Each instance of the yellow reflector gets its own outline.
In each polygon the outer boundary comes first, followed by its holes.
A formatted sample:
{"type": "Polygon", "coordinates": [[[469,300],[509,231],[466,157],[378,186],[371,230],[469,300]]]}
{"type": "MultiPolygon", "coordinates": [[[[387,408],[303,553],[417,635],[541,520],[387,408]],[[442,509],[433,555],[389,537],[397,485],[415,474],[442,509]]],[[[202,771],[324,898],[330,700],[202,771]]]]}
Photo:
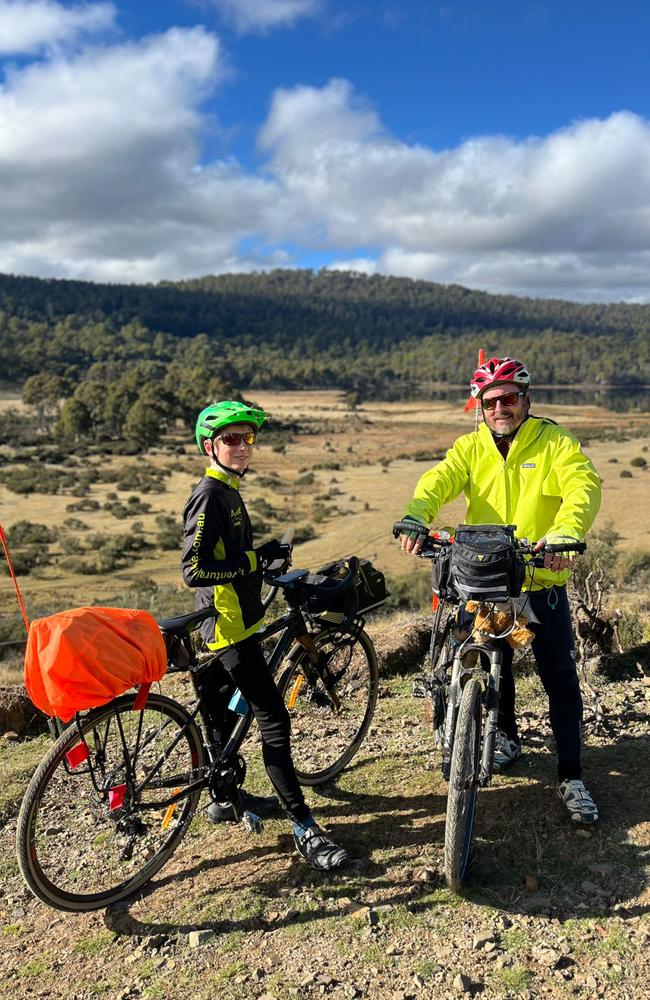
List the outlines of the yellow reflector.
{"type": "Polygon", "coordinates": [[[302,685],[304,679],[302,674],[299,674],[295,682],[289,698],[288,704],[288,708],[293,709],[297,700],[300,689],[302,685]]]}
{"type": "MultiPolygon", "coordinates": [[[[169,805],[166,811],[161,825],[163,830],[168,827],[172,819],[174,813],[178,804],[178,801],[169,805]]],[[[182,790],[179,788],[175,788],[173,794],[175,795],[182,790]]]]}

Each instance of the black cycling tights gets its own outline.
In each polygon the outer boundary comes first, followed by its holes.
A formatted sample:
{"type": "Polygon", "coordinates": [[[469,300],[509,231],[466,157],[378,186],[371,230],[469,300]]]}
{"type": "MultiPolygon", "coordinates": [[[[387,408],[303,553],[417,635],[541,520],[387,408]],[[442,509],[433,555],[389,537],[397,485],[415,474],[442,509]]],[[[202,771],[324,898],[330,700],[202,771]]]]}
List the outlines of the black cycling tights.
{"type": "Polygon", "coordinates": [[[234,687],[239,688],[252,710],[261,734],[264,764],[270,780],[280,800],[292,820],[302,824],[311,815],[295,773],[290,747],[290,721],[288,712],[270,673],[256,635],[220,650],[218,663],[196,678],[196,686],[211,722],[212,738],[220,742],[224,714],[234,687]],[[232,680],[229,684],[223,668],[228,672],[232,680]]]}
{"type": "MultiPolygon", "coordinates": [[[[557,747],[559,781],[581,777],[580,751],[582,722],[582,701],[577,672],[570,611],[565,587],[555,587],[550,590],[531,591],[528,595],[530,610],[539,623],[529,622],[528,626],[535,635],[532,646],[540,678],[548,696],[550,721],[557,747]]],[[[511,739],[518,740],[515,712],[515,686],[512,670],[513,649],[502,640],[503,660],[500,693],[499,727],[511,739]]]]}

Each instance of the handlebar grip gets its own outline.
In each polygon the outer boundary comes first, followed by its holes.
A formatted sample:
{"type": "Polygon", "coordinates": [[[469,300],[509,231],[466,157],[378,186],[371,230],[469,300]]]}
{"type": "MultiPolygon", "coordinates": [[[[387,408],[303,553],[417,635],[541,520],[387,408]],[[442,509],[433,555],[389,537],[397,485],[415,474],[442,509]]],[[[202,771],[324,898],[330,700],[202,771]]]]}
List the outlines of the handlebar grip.
{"type": "Polygon", "coordinates": [[[401,520],[393,523],[392,533],[394,538],[398,538],[400,534],[410,534],[414,533],[419,535],[428,536],[429,534],[429,527],[418,522],[409,520],[401,520]]]}
{"type": "Polygon", "coordinates": [[[571,552],[584,553],[587,547],[585,542],[576,542],[572,543],[545,544],[543,551],[545,553],[556,553],[571,552]]]}
{"type": "Polygon", "coordinates": [[[281,544],[291,545],[292,543],[295,532],[295,525],[291,525],[286,528],[280,539],[281,544]]]}

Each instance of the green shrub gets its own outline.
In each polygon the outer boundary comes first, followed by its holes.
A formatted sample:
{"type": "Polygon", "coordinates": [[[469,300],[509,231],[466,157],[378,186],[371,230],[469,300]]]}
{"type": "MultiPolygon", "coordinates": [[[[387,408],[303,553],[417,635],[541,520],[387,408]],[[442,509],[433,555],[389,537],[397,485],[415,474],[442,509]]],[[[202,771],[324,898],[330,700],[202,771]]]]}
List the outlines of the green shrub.
{"type": "Polygon", "coordinates": [[[157,515],[155,520],[158,530],[154,540],[157,547],[165,551],[172,550],[180,550],[183,538],[183,531],[179,518],[168,515],[157,515]]]}
{"type": "Polygon", "coordinates": [[[164,469],[145,463],[131,466],[123,466],[115,470],[112,481],[115,481],[117,489],[124,491],[136,491],[140,493],[160,493],[165,492],[166,488],[164,481],[166,474],[164,469]]]}
{"type": "Polygon", "coordinates": [[[315,480],[315,476],[313,472],[309,471],[297,477],[295,481],[295,486],[303,486],[312,485],[315,480]]]}
{"type": "Polygon", "coordinates": [[[68,513],[96,511],[100,509],[100,505],[99,501],[89,498],[85,498],[80,501],[66,505],[66,510],[68,513]]]}
{"type": "Polygon", "coordinates": [[[633,478],[632,473],[632,472],[627,469],[622,469],[619,474],[621,478],[633,478]]]}
{"type": "Polygon", "coordinates": [[[408,610],[426,613],[431,610],[431,580],[430,575],[417,572],[407,576],[401,576],[387,579],[387,588],[389,592],[389,596],[382,608],[383,611],[390,612],[397,610],[408,610]]]}
{"type": "Polygon", "coordinates": [[[644,468],[648,465],[646,459],[641,456],[637,456],[630,461],[630,465],[634,467],[644,468]]]}
{"type": "Polygon", "coordinates": [[[7,532],[7,537],[12,546],[22,546],[31,544],[38,545],[47,545],[55,541],[57,536],[56,530],[46,525],[25,520],[22,520],[15,523],[7,532]]]}
{"type": "Polygon", "coordinates": [[[294,532],[293,543],[295,545],[311,540],[317,537],[317,533],[312,525],[304,524],[296,527],[294,532]]]}
{"type": "Polygon", "coordinates": [[[65,527],[72,531],[85,531],[89,530],[89,526],[83,521],[77,518],[69,518],[65,519],[64,524],[65,527]]]}

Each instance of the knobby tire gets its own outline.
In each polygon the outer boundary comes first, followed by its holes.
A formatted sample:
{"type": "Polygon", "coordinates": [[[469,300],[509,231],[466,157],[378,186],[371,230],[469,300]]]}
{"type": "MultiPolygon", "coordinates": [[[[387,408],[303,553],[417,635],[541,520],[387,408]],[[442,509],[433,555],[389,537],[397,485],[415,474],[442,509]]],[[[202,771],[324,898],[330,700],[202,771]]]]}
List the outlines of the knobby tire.
{"type": "Polygon", "coordinates": [[[453,891],[459,891],[468,867],[474,826],[479,776],[482,721],[482,686],[476,678],[470,678],[463,688],[454,737],[448,793],[445,831],[444,862],[446,882],[453,891]]]}

